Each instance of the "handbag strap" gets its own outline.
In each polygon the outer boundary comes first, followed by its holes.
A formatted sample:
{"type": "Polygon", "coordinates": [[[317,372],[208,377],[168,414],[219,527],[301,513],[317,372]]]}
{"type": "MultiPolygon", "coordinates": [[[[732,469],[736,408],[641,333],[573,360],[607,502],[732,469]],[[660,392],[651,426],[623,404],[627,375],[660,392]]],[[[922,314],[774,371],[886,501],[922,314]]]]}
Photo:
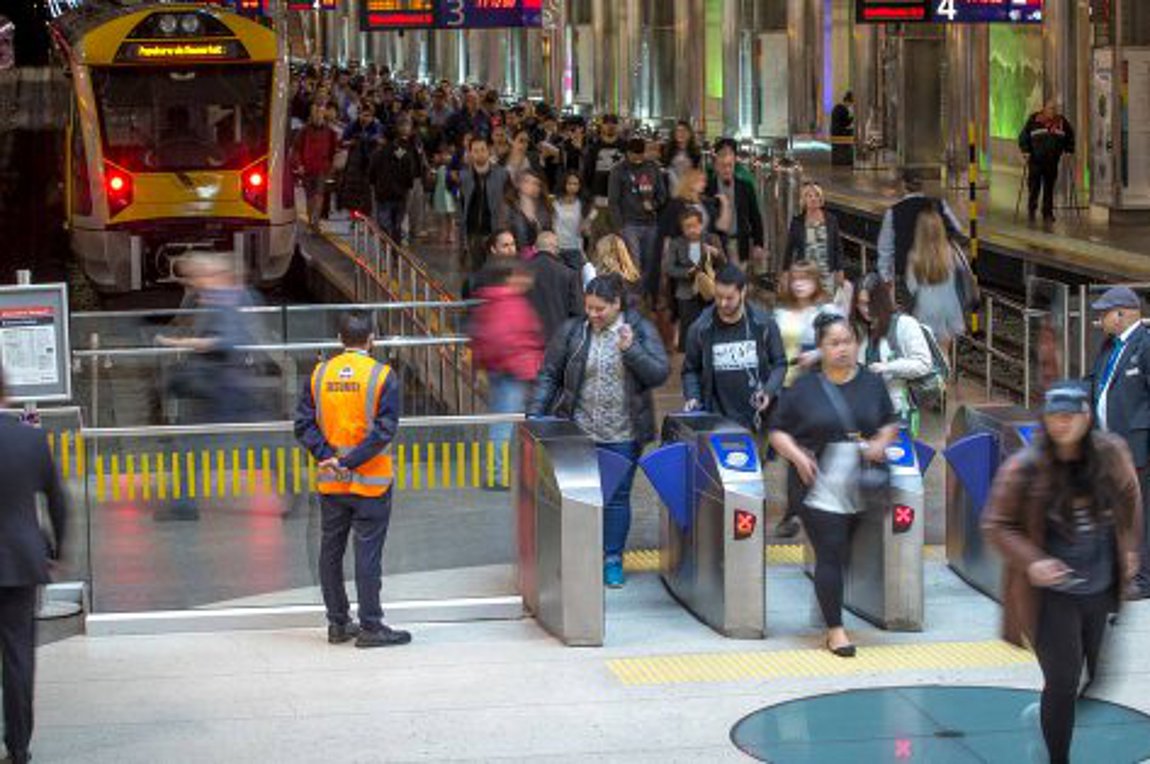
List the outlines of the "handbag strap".
{"type": "Polygon", "coordinates": [[[853,435],[856,438],[861,436],[854,417],[841,393],[834,384],[827,379],[821,371],[817,376],[822,386],[849,438],[853,435]]]}

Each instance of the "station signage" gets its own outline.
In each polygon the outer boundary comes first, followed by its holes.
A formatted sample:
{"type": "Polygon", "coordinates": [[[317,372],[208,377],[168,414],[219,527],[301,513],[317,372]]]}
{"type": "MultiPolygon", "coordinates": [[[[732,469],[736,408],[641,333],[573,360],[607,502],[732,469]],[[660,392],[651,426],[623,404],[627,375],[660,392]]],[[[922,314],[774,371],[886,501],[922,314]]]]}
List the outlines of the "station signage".
{"type": "Polygon", "coordinates": [[[365,31],[379,31],[393,29],[452,29],[542,27],[543,0],[364,0],[361,4],[361,28],[365,31]]]}
{"type": "Polygon", "coordinates": [[[1041,23],[1044,0],[856,0],[857,22],[864,23],[1041,23]]]}

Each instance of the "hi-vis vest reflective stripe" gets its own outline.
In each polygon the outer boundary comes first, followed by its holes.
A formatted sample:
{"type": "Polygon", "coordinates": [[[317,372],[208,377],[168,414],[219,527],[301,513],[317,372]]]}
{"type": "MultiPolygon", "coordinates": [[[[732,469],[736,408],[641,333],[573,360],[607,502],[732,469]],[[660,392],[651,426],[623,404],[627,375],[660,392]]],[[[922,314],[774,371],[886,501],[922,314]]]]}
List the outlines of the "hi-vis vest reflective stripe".
{"type": "MultiPolygon", "coordinates": [[[[383,389],[391,369],[364,354],[346,352],[318,366],[313,374],[312,389],[316,410],[316,421],[327,442],[335,448],[340,456],[344,456],[363,441],[373,426],[383,389]]],[[[353,494],[363,496],[381,496],[388,490],[393,481],[393,466],[389,448],[354,470],[349,480],[341,481],[332,473],[322,473],[317,476],[318,491],[324,494],[353,494]]]]}

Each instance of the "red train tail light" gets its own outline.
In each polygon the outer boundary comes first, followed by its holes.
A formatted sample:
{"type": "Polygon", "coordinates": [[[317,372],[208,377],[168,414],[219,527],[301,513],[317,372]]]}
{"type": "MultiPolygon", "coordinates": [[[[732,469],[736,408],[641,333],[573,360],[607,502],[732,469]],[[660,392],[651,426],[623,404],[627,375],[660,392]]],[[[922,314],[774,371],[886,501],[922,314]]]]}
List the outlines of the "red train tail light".
{"type": "Polygon", "coordinates": [[[269,181],[266,163],[261,161],[249,166],[242,171],[241,176],[242,191],[245,202],[262,212],[266,212],[268,204],[268,189],[269,181]]]}
{"type": "Polygon", "coordinates": [[[131,174],[109,163],[105,163],[104,182],[109,211],[109,217],[114,217],[132,204],[134,197],[134,184],[131,174]]]}

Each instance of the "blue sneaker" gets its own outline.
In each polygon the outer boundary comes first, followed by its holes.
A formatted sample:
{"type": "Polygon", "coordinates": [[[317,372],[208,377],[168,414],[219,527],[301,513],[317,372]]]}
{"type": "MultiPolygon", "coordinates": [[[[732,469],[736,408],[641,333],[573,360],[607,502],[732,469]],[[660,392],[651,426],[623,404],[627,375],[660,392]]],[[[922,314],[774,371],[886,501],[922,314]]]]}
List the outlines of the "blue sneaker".
{"type": "Polygon", "coordinates": [[[625,582],[625,576],[623,568],[622,560],[616,559],[608,559],[604,565],[604,583],[608,588],[617,589],[624,587],[625,582]]]}

